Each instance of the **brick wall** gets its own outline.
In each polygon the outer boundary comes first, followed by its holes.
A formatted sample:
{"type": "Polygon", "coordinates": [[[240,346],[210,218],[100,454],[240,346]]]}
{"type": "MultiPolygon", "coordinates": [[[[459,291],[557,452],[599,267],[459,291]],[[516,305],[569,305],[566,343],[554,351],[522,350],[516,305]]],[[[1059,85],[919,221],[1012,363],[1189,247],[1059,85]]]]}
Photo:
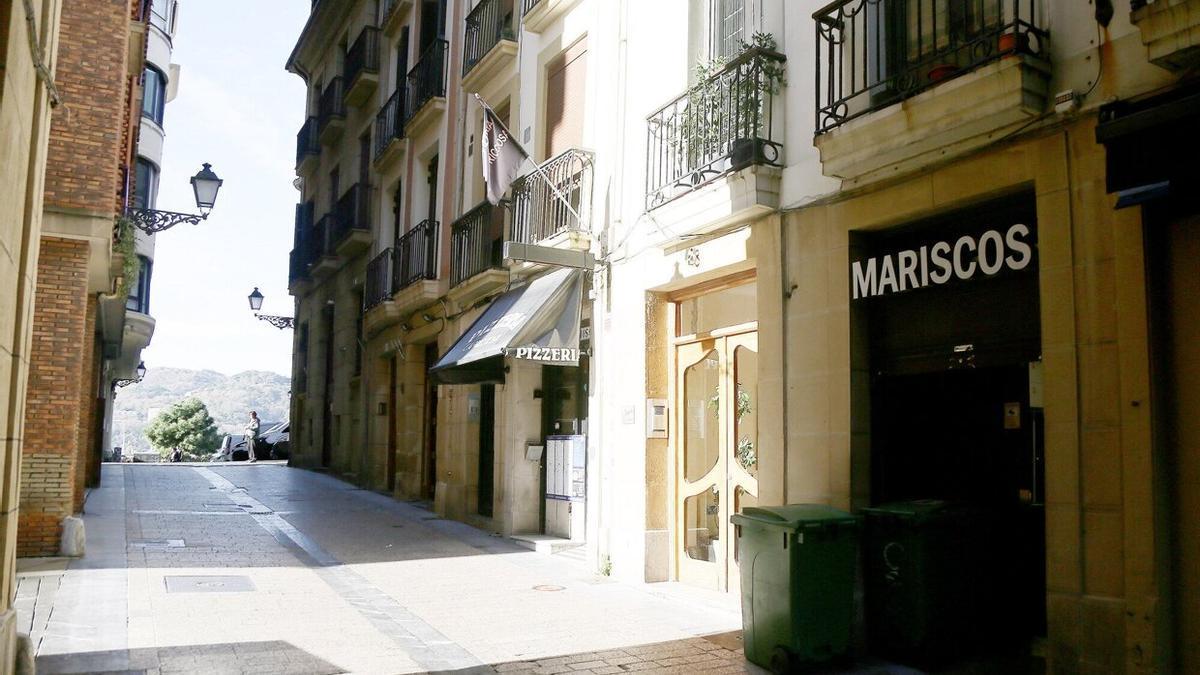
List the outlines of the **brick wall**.
{"type": "Polygon", "coordinates": [[[50,137],[46,175],[45,200],[47,205],[99,212],[118,212],[124,187],[124,172],[129,160],[131,112],[129,103],[136,102],[130,90],[135,83],[129,76],[127,66],[131,6],[129,0],[88,0],[84,2],[65,2],[62,9],[58,59],[55,81],[68,106],[55,109],[50,137]]]}
{"type": "Polygon", "coordinates": [[[79,399],[79,429],[76,454],[77,462],[74,475],[73,510],[77,512],[82,510],[90,456],[95,446],[95,400],[99,382],[101,361],[97,356],[98,338],[95,330],[98,299],[94,296],[86,298],[85,332],[83,341],[80,345],[82,356],[82,390],[79,399]]]}
{"type": "Polygon", "coordinates": [[[80,436],[81,397],[87,390],[84,365],[90,331],[88,300],[87,273],[89,246],[88,242],[43,236],[40,246],[30,368],[25,415],[25,437],[22,455],[18,536],[18,556],[42,556],[58,554],[62,518],[75,512],[75,475],[80,436]]]}

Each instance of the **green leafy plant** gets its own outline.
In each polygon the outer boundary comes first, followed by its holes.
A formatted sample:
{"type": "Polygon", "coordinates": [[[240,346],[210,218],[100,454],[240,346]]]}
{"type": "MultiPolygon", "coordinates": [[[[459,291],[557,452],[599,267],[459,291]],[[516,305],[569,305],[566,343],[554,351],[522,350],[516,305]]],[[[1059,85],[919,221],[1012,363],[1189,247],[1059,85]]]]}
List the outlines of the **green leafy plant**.
{"type": "Polygon", "coordinates": [[[166,409],[157,416],[144,431],[146,437],[158,453],[166,459],[175,448],[182,450],[187,460],[201,459],[216,449],[221,440],[214,421],[204,403],[197,398],[189,397],[166,409]]]}
{"type": "Polygon", "coordinates": [[[739,54],[732,59],[718,58],[695,66],[695,83],[686,93],[687,103],[679,118],[677,129],[671,140],[676,151],[686,155],[687,166],[698,166],[733,149],[722,147],[725,141],[756,138],[761,132],[770,112],[766,107],[772,95],[777,94],[786,82],[783,62],[762,56],[754,57],[753,64],[745,64],[727,72],[728,65],[743,58],[748,50],[776,53],[777,45],[772,33],[753,33],[750,43],[742,42],[739,54]]]}
{"type": "Polygon", "coordinates": [[[120,296],[128,296],[131,287],[137,282],[141,264],[136,252],[137,229],[127,217],[122,216],[116,220],[114,231],[113,253],[122,256],[122,272],[121,279],[116,291],[120,296]]]}

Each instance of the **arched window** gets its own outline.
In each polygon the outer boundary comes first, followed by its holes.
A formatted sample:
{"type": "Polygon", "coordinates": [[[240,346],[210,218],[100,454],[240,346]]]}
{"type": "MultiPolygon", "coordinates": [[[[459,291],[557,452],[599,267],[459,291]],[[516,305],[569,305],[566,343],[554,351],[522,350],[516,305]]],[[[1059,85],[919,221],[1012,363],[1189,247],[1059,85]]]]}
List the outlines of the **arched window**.
{"type": "Polygon", "coordinates": [[[166,99],[166,76],[156,68],[148,65],[144,70],[143,85],[142,115],[149,118],[161,126],[162,125],[166,99]]]}

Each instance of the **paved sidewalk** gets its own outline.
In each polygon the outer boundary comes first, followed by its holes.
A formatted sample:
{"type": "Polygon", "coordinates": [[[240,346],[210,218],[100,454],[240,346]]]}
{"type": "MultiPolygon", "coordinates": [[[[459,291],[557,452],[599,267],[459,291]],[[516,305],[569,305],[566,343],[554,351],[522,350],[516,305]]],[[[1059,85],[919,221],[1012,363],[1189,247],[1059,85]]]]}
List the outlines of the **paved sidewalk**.
{"type": "Polygon", "coordinates": [[[90,494],[85,510],[89,554],[80,560],[21,560],[17,602],[23,627],[35,642],[39,672],[237,673],[580,672],[762,672],[743,661],[736,631],[741,626],[737,598],[673,584],[629,585],[596,575],[570,558],[529,552],[511,542],[319,474],[273,465],[104,465],[103,486],[90,494]]]}

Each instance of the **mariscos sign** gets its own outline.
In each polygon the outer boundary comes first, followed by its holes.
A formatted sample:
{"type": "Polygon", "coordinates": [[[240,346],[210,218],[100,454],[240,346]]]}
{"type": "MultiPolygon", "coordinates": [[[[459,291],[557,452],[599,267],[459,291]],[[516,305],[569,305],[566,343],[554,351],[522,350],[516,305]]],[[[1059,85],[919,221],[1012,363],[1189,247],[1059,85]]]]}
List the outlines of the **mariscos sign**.
{"type": "Polygon", "coordinates": [[[1029,266],[1034,256],[1030,227],[1019,223],[1011,226],[1005,231],[991,229],[977,236],[965,235],[953,241],[941,241],[931,244],[852,262],[852,298],[859,299],[888,295],[935,285],[943,285],[956,280],[967,281],[979,276],[994,276],[1004,270],[1021,271],[1029,266]]]}

